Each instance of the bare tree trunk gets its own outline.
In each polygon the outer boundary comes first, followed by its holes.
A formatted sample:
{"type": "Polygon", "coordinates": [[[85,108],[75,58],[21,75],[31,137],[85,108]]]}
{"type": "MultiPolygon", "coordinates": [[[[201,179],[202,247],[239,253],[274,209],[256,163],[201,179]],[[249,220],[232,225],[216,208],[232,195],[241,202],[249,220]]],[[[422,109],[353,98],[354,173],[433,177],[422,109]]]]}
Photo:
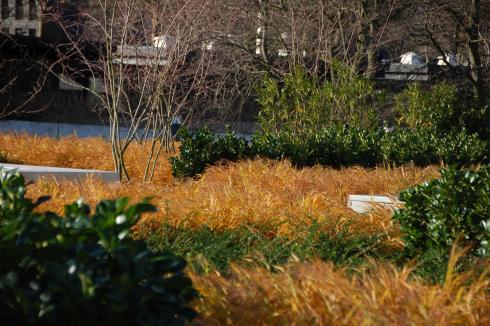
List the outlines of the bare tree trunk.
{"type": "Polygon", "coordinates": [[[264,63],[268,63],[268,41],[267,37],[268,31],[268,21],[269,17],[268,12],[268,0],[259,0],[259,6],[260,10],[258,14],[259,18],[260,30],[258,36],[260,39],[260,47],[259,45],[260,54],[264,63]]]}
{"type": "Polygon", "coordinates": [[[477,96],[477,99],[479,107],[484,107],[486,103],[485,84],[480,49],[480,35],[479,30],[481,13],[480,0],[472,0],[471,5],[471,9],[469,17],[470,21],[467,31],[469,37],[468,40],[468,56],[471,69],[471,74],[477,96]]]}
{"type": "Polygon", "coordinates": [[[375,77],[377,63],[376,62],[376,47],[373,43],[375,30],[375,26],[373,21],[372,20],[369,24],[369,30],[366,45],[367,65],[366,74],[365,72],[366,77],[371,78],[375,77]]]}

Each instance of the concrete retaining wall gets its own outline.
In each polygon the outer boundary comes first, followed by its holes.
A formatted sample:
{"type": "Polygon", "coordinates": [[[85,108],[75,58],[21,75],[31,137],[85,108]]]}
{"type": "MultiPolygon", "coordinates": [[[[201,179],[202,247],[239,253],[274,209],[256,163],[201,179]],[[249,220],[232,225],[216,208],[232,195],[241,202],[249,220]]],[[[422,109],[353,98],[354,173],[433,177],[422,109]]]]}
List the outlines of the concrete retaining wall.
{"type": "Polygon", "coordinates": [[[54,178],[59,181],[64,180],[69,180],[78,181],[91,176],[102,179],[105,182],[115,182],[119,181],[119,177],[116,172],[108,171],[89,170],[68,168],[64,168],[41,166],[21,165],[0,163],[0,168],[7,170],[15,170],[22,174],[27,181],[34,181],[42,177],[54,178]]]}
{"type": "MultiPolygon", "coordinates": [[[[40,122],[17,120],[4,120],[0,122],[0,133],[14,132],[40,136],[47,136],[55,138],[65,137],[75,135],[80,138],[95,137],[102,137],[108,139],[110,135],[110,130],[108,126],[64,123],[44,122],[40,122]]],[[[236,130],[236,135],[247,139],[251,138],[253,130],[252,126],[231,125],[231,129],[236,130]]],[[[123,137],[127,135],[129,129],[121,127],[120,130],[123,137]]],[[[217,134],[223,134],[221,130],[213,125],[210,129],[216,130],[217,134]]]]}

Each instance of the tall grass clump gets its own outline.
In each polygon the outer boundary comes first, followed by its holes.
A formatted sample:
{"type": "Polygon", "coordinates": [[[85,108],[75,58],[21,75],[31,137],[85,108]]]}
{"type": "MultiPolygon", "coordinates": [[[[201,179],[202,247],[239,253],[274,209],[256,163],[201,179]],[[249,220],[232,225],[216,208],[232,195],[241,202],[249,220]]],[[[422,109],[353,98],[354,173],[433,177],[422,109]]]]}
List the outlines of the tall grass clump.
{"type": "Polygon", "coordinates": [[[490,277],[488,265],[483,270],[457,274],[451,272],[459,257],[460,253],[454,253],[447,268],[447,276],[444,284],[431,285],[413,275],[411,267],[407,266],[401,269],[390,265],[376,264],[367,267],[352,275],[330,263],[315,261],[308,263],[293,262],[283,267],[276,267],[273,274],[270,270],[272,266],[258,264],[255,268],[233,265],[231,275],[215,273],[204,276],[194,273],[190,274],[201,295],[198,310],[201,315],[199,322],[209,325],[221,325],[225,324],[242,325],[258,324],[263,325],[423,325],[487,325],[490,321],[490,277]]]}
{"type": "Polygon", "coordinates": [[[488,290],[490,282],[488,265],[483,271],[457,274],[451,272],[459,257],[459,253],[454,253],[450,262],[446,280],[443,285],[430,285],[412,274],[412,268],[408,266],[401,269],[391,265],[375,264],[360,271],[360,273],[348,276],[343,269],[336,268],[333,264],[320,261],[305,263],[292,262],[284,267],[277,267],[274,273],[270,273],[271,266],[259,264],[254,268],[233,265],[231,275],[216,273],[206,276],[191,274],[193,280],[202,295],[198,309],[201,314],[200,322],[209,325],[221,325],[225,324],[242,325],[258,324],[265,325],[423,325],[487,325],[490,321],[490,294],[488,290]]]}
{"type": "MultiPolygon", "coordinates": [[[[113,171],[114,167],[112,159],[111,146],[109,141],[102,138],[81,138],[74,136],[66,137],[58,139],[47,137],[8,133],[9,134],[0,134],[0,147],[5,154],[5,160],[11,163],[60,167],[113,171]]],[[[151,144],[133,142],[129,147],[126,153],[125,161],[130,175],[133,176],[136,182],[142,180],[145,172],[147,153],[149,152],[151,144]]],[[[168,159],[169,155],[162,155],[157,162],[157,167],[155,175],[152,181],[153,184],[164,185],[172,184],[173,178],[170,165],[168,159]]]]}
{"type": "Polygon", "coordinates": [[[300,170],[296,169],[287,161],[274,161],[257,160],[233,163],[226,166],[215,166],[208,169],[199,179],[182,181],[166,187],[142,183],[106,184],[94,178],[90,178],[79,181],[56,181],[48,179],[42,179],[29,186],[29,197],[34,198],[45,195],[51,196],[51,200],[41,205],[39,209],[53,211],[62,215],[64,203],[75,201],[82,197],[92,208],[103,198],[131,197],[135,202],[147,197],[153,197],[159,212],[144,216],[138,225],[137,230],[141,225],[141,232],[148,233],[167,224],[177,227],[196,229],[206,226],[213,230],[226,230],[248,225],[270,232],[274,235],[285,235],[296,234],[302,230],[297,226],[311,225],[312,221],[324,222],[322,227],[333,234],[337,231],[336,225],[346,225],[354,233],[369,235],[387,231],[395,246],[399,246],[399,232],[392,220],[390,211],[377,209],[366,215],[359,215],[348,208],[346,203],[348,194],[376,194],[395,195],[407,188],[435,178],[439,175],[438,167],[434,166],[423,168],[412,166],[368,169],[357,167],[336,170],[319,166],[300,170]]]}
{"type": "MultiPolygon", "coordinates": [[[[189,228],[199,228],[204,225],[214,230],[225,230],[243,225],[260,226],[280,235],[295,234],[301,225],[310,225],[312,220],[334,225],[348,224],[353,233],[358,231],[365,234],[383,232],[395,235],[397,231],[391,220],[391,212],[379,209],[366,216],[361,216],[348,208],[346,203],[348,194],[381,194],[394,195],[410,186],[433,178],[439,174],[436,167],[419,168],[413,167],[404,167],[388,169],[380,168],[375,169],[353,168],[339,170],[317,166],[312,168],[296,169],[287,161],[272,161],[257,160],[234,163],[225,166],[215,166],[208,169],[199,179],[182,182],[160,199],[163,216],[150,216],[144,221],[157,227],[163,223],[189,228]]],[[[331,227],[331,232],[335,232],[335,228],[331,227]]]]}

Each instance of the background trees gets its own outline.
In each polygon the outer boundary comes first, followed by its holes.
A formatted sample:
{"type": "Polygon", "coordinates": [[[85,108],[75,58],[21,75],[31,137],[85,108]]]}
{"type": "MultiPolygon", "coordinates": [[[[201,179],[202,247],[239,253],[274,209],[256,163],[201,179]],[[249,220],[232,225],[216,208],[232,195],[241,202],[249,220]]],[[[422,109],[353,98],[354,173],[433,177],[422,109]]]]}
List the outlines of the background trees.
{"type": "Polygon", "coordinates": [[[38,55],[44,51],[39,49],[38,44],[34,43],[34,47],[38,51],[32,51],[32,47],[26,39],[18,40],[13,37],[6,32],[0,31],[0,103],[0,118],[7,118],[15,115],[31,113],[35,111],[43,111],[45,107],[30,108],[28,104],[36,100],[48,77],[48,71],[44,66],[48,63],[43,59],[44,54],[38,55]],[[22,92],[13,92],[14,89],[20,89],[22,92]],[[33,81],[31,75],[35,76],[33,81]],[[18,94],[22,94],[21,98],[18,94]],[[32,52],[39,52],[37,54],[32,52]]]}
{"type": "Polygon", "coordinates": [[[432,1],[422,0],[417,2],[420,14],[416,16],[414,31],[418,37],[419,42],[429,47],[442,58],[447,66],[453,68],[460,63],[470,68],[463,72],[474,88],[477,105],[481,108],[487,104],[487,90],[485,85],[488,79],[488,72],[490,54],[489,46],[490,2],[477,0],[432,1]],[[450,55],[455,57],[456,61],[450,62],[450,55]]]}
{"type": "MultiPolygon", "coordinates": [[[[372,81],[382,77],[384,60],[396,61],[404,51],[422,51],[428,60],[441,57],[447,68],[464,75],[470,86],[460,93],[471,94],[471,114],[480,124],[488,118],[487,102],[489,53],[489,1],[473,0],[436,1],[420,0],[238,0],[234,1],[222,0],[85,0],[59,3],[44,1],[45,16],[60,26],[63,36],[55,42],[59,57],[58,63],[44,68],[69,77],[71,81],[91,80],[81,86],[91,94],[95,104],[105,112],[110,122],[115,167],[124,179],[129,177],[124,165],[124,154],[131,141],[151,140],[146,179],[150,178],[160,152],[172,150],[173,139],[170,124],[177,117],[189,121],[211,116],[223,120],[240,117],[242,110],[256,99],[256,89],[266,75],[280,83],[299,66],[320,83],[328,82],[332,89],[340,89],[346,76],[353,78],[360,74],[372,81]],[[352,70],[340,76],[335,63],[352,70]],[[129,132],[121,133],[121,126],[127,127],[129,132]]],[[[460,116],[469,115],[467,108],[461,108],[460,116]]],[[[378,83],[373,89],[374,93],[385,85],[378,83]]]]}
{"type": "Polygon", "coordinates": [[[85,9],[80,12],[80,19],[73,23],[84,22],[83,34],[75,39],[69,35],[74,26],[66,24],[62,18],[58,16],[58,21],[65,32],[68,42],[59,47],[60,55],[65,74],[75,79],[81,75],[101,82],[101,89],[86,87],[97,99],[109,118],[111,130],[110,134],[115,168],[123,179],[130,179],[124,163],[124,156],[129,145],[135,140],[151,140],[147,171],[145,179],[151,178],[161,149],[169,151],[172,147],[171,122],[179,115],[187,116],[190,112],[188,104],[205,95],[209,70],[213,58],[204,51],[200,51],[211,22],[211,0],[151,1],[130,0],[114,1],[105,1],[87,1],[85,9]],[[80,70],[69,71],[65,62],[80,60],[80,70]],[[96,55],[86,49],[88,44],[97,44],[96,55]],[[128,127],[128,132],[122,134],[120,127],[128,127]]]}

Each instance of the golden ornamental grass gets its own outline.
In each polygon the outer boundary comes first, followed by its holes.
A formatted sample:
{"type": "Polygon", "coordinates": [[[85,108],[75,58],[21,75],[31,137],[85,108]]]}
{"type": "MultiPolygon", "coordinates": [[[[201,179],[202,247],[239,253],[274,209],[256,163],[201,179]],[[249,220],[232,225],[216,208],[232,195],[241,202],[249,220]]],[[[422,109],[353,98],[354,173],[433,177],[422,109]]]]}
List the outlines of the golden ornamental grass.
{"type": "MultiPolygon", "coordinates": [[[[490,325],[490,267],[481,273],[454,274],[448,271],[448,276],[444,285],[430,285],[412,275],[412,270],[409,266],[401,269],[388,265],[375,264],[368,269],[349,277],[343,269],[337,269],[330,263],[319,261],[305,263],[292,263],[284,267],[277,267],[279,271],[272,273],[266,267],[247,268],[233,265],[231,275],[225,277],[217,273],[205,276],[191,273],[194,284],[201,295],[196,307],[201,315],[198,323],[205,325],[440,325],[490,325]]],[[[458,257],[456,253],[451,260],[449,271],[453,268],[458,257]]]]}
{"type": "MultiPolygon", "coordinates": [[[[134,177],[132,183],[118,184],[105,184],[91,177],[81,182],[57,181],[44,179],[29,187],[29,195],[34,198],[43,195],[52,195],[52,200],[40,207],[61,213],[65,204],[83,198],[92,205],[102,199],[128,196],[137,201],[150,196],[160,212],[144,219],[145,230],[167,223],[176,226],[195,228],[205,225],[217,230],[233,228],[244,224],[260,226],[275,234],[291,235],[296,233],[297,226],[311,223],[313,219],[323,222],[327,232],[336,232],[338,227],[348,225],[352,231],[367,234],[385,232],[396,240],[398,232],[391,219],[391,212],[379,209],[368,215],[358,215],[346,207],[347,194],[378,194],[395,195],[406,188],[438,176],[438,167],[419,168],[414,166],[369,169],[354,167],[340,170],[322,167],[295,169],[288,161],[248,160],[221,166],[210,167],[198,180],[177,181],[172,178],[167,156],[162,156],[155,181],[151,183],[140,182],[146,161],[147,146],[135,143],[130,148],[126,157],[128,166],[134,177]]],[[[110,147],[107,141],[98,138],[82,139],[70,137],[57,140],[45,137],[0,134],[0,149],[7,154],[7,159],[20,163],[110,170],[112,165],[110,147]]]]}
{"type": "Polygon", "coordinates": [[[273,230],[281,234],[290,234],[295,232],[295,227],[299,224],[308,224],[314,219],[332,225],[344,225],[349,222],[351,228],[364,233],[371,233],[383,231],[393,232],[391,212],[384,210],[378,210],[368,216],[360,216],[346,207],[347,194],[384,194],[395,195],[400,191],[410,186],[435,177],[438,173],[437,168],[431,167],[423,169],[412,167],[397,168],[388,170],[383,168],[374,169],[350,168],[339,170],[321,167],[296,169],[287,161],[248,160],[223,166],[210,167],[200,179],[177,184],[173,189],[162,197],[160,208],[166,210],[165,219],[155,215],[148,219],[152,222],[158,224],[164,221],[185,227],[198,227],[204,224],[214,229],[222,229],[233,228],[241,224],[258,225],[268,225],[273,230]]]}
{"type": "MultiPolygon", "coordinates": [[[[105,184],[98,179],[90,178],[77,182],[42,179],[29,186],[28,195],[33,198],[45,195],[52,195],[52,200],[42,205],[39,209],[62,212],[64,204],[72,202],[82,197],[92,206],[102,199],[129,196],[135,201],[151,195],[160,212],[144,218],[140,234],[166,222],[176,226],[195,228],[205,225],[218,230],[233,228],[245,224],[262,226],[275,234],[298,236],[296,226],[310,223],[314,219],[324,222],[325,232],[335,233],[340,225],[348,225],[352,233],[369,234],[376,232],[387,232],[389,245],[400,246],[399,231],[392,221],[390,212],[379,209],[368,215],[359,215],[346,208],[347,194],[376,194],[395,195],[407,187],[438,177],[438,167],[417,168],[412,166],[369,169],[356,167],[337,170],[323,167],[296,169],[287,161],[250,160],[208,168],[201,178],[195,180],[177,181],[172,178],[167,155],[161,157],[155,180],[150,183],[141,183],[148,146],[133,143],[126,158],[129,170],[134,176],[132,183],[116,184],[105,184]]],[[[453,254],[447,280],[444,285],[429,285],[411,275],[411,268],[398,269],[392,266],[373,263],[369,269],[349,277],[345,270],[335,268],[332,264],[319,261],[303,263],[295,262],[283,267],[275,267],[277,272],[271,273],[267,267],[246,268],[241,265],[232,265],[230,274],[225,277],[217,273],[202,275],[189,272],[201,296],[195,307],[201,314],[197,323],[205,325],[462,325],[490,325],[490,268],[478,275],[451,273],[459,254],[453,254]]],[[[17,163],[112,170],[110,144],[99,138],[84,139],[71,137],[58,140],[24,135],[0,135],[0,150],[7,155],[7,159],[17,163]]]]}
{"type": "MultiPolygon", "coordinates": [[[[34,136],[23,134],[0,134],[0,151],[6,155],[6,159],[11,163],[87,169],[92,169],[108,171],[113,171],[114,167],[112,159],[110,143],[106,140],[102,138],[80,138],[73,136],[56,139],[48,137],[34,136]]],[[[150,148],[149,144],[141,144],[134,142],[128,149],[125,156],[127,167],[130,174],[135,181],[143,180],[146,162],[150,148]]],[[[168,161],[169,155],[163,153],[158,162],[155,177],[152,183],[162,185],[169,184],[173,182],[170,165],[168,161]]]]}

